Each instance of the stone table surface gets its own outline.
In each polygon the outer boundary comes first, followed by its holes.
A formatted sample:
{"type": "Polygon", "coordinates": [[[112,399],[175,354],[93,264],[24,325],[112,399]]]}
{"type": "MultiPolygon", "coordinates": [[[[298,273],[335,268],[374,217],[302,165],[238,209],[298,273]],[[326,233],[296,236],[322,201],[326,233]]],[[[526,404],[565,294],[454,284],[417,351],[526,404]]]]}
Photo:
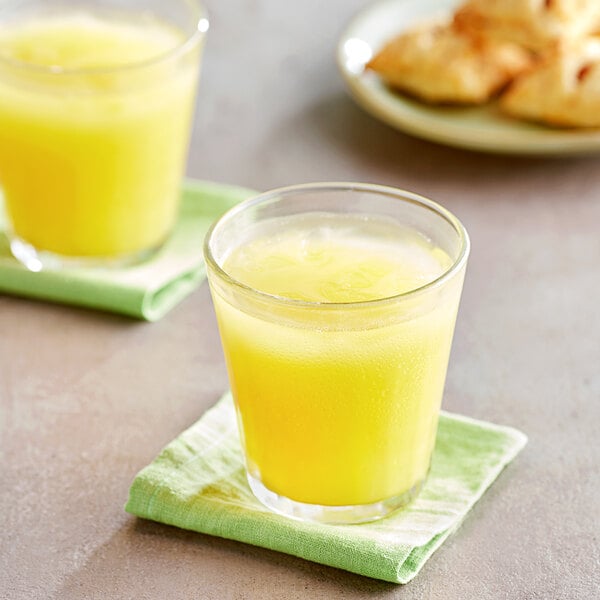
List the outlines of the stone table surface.
{"type": "Polygon", "coordinates": [[[212,405],[228,384],[206,283],[161,321],[151,324],[86,310],[0,295],[0,599],[157,598],[161,599],[323,598],[434,599],[597,599],[600,587],[600,316],[600,157],[549,159],[483,155],[430,144],[394,131],[361,111],[347,95],[333,61],[336,40],[349,18],[367,2],[356,0],[207,0],[212,19],[188,170],[190,176],[264,189],[302,181],[333,180],[371,181],[411,189],[443,203],[463,220],[472,237],[472,252],[449,370],[444,405],[446,409],[517,427],[529,435],[529,445],[483,497],[461,527],[430,560],[416,579],[406,586],[380,582],[271,551],[138,520],[122,510],[132,478],[160,449],[212,405]]]}

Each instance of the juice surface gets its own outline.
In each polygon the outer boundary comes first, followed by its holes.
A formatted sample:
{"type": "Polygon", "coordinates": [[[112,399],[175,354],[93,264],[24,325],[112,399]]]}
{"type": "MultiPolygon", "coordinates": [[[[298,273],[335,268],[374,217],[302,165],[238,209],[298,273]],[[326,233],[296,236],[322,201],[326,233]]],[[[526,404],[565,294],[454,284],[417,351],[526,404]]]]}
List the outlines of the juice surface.
{"type": "Polygon", "coordinates": [[[162,243],[176,219],[179,184],[184,167],[197,75],[197,59],[151,61],[177,48],[184,40],[183,33],[157,20],[118,14],[101,15],[68,13],[0,24],[0,181],[13,233],[38,248],[63,255],[109,257],[132,254],[162,243]],[[126,65],[150,60],[146,67],[132,69],[126,65]],[[47,67],[67,72],[53,74],[47,67]]]}
{"type": "Polygon", "coordinates": [[[79,12],[22,21],[14,25],[10,24],[0,25],[0,57],[24,62],[33,66],[57,66],[63,69],[108,69],[154,58],[173,49],[184,41],[182,33],[156,20],[135,21],[125,18],[103,17],[84,12],[79,12]]]}
{"type": "Polygon", "coordinates": [[[283,231],[264,234],[232,251],[224,264],[224,270],[238,280],[260,291],[283,297],[311,302],[344,303],[381,299],[416,289],[437,278],[452,264],[448,255],[411,230],[390,230],[381,222],[362,222],[353,217],[310,216],[294,218],[283,231]]]}
{"type": "MultiPolygon", "coordinates": [[[[242,306],[217,291],[214,297],[233,393],[237,403],[250,472],[272,491],[300,502],[324,505],[368,504],[405,493],[423,480],[428,471],[460,290],[460,281],[433,303],[418,300],[405,309],[401,303],[381,309],[346,309],[331,328],[317,305],[293,314],[273,304],[267,311],[247,300],[242,306]]],[[[222,268],[238,281],[274,295],[316,302],[353,302],[393,296],[425,285],[440,276],[452,264],[448,255],[414,232],[360,219],[319,215],[276,223],[269,232],[231,251],[222,268]]]]}

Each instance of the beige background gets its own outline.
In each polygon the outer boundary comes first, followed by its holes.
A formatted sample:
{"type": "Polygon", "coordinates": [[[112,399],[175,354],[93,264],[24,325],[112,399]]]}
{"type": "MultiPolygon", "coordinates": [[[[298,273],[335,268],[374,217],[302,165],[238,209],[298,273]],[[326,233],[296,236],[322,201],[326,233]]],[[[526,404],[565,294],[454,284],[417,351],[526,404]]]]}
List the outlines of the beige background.
{"type": "Polygon", "coordinates": [[[189,167],[192,176],[262,189],[310,180],[361,180],[401,186],[432,197],[456,213],[470,230],[473,249],[448,377],[444,408],[518,427],[531,436],[529,445],[473,510],[460,530],[436,553],[413,583],[403,587],[379,582],[270,551],[137,520],[122,511],[129,485],[136,472],[219,397],[228,384],[206,284],[157,324],[146,324],[107,314],[0,296],[0,597],[13,599],[148,598],[239,598],[558,599],[592,599],[600,587],[599,521],[600,325],[598,306],[600,297],[600,171],[598,158],[547,160],[485,156],[437,146],[398,134],[360,111],[346,95],[333,63],[335,40],[352,14],[367,3],[357,0],[210,0],[211,24],[189,167]]]}

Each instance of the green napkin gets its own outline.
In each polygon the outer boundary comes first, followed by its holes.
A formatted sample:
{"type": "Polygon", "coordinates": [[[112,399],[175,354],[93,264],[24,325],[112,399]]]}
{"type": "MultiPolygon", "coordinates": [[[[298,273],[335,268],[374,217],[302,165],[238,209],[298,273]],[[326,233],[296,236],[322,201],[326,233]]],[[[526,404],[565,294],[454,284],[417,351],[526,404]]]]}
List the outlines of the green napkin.
{"type": "Polygon", "coordinates": [[[180,215],[172,236],[159,253],[144,263],[133,267],[114,269],[89,268],[54,271],[49,270],[36,273],[27,270],[12,257],[6,237],[3,232],[3,223],[0,209],[0,292],[111,311],[151,321],[157,320],[163,316],[199,285],[205,275],[202,246],[204,237],[211,223],[233,205],[255,193],[247,189],[213,183],[188,180],[183,183],[180,215]]]}
{"type": "Polygon", "coordinates": [[[134,515],[187,529],[240,541],[276,550],[371,577],[405,584],[416,575],[430,556],[459,525],[470,509],[505,467],[525,445],[527,437],[517,430],[447,413],[441,415],[430,475],[420,495],[410,506],[382,520],[360,525],[325,525],[292,520],[269,511],[254,498],[246,482],[234,408],[230,393],[226,395],[197,422],[167,446],[156,459],[135,477],[125,509],[134,515]]]}

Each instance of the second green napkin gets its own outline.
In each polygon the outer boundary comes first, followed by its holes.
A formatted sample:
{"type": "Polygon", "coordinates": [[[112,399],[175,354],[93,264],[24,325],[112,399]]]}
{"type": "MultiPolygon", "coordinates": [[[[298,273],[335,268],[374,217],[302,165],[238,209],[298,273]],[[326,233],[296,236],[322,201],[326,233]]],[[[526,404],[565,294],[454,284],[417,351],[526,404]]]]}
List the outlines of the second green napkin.
{"type": "Polygon", "coordinates": [[[245,188],[206,182],[188,180],[183,183],[179,218],[172,236],[161,250],[147,262],[128,268],[109,269],[93,268],[32,272],[23,267],[11,254],[0,217],[0,292],[111,311],[151,321],[157,320],[163,316],[199,285],[205,275],[203,256],[203,239],[212,222],[234,205],[255,193],[245,188]]]}

